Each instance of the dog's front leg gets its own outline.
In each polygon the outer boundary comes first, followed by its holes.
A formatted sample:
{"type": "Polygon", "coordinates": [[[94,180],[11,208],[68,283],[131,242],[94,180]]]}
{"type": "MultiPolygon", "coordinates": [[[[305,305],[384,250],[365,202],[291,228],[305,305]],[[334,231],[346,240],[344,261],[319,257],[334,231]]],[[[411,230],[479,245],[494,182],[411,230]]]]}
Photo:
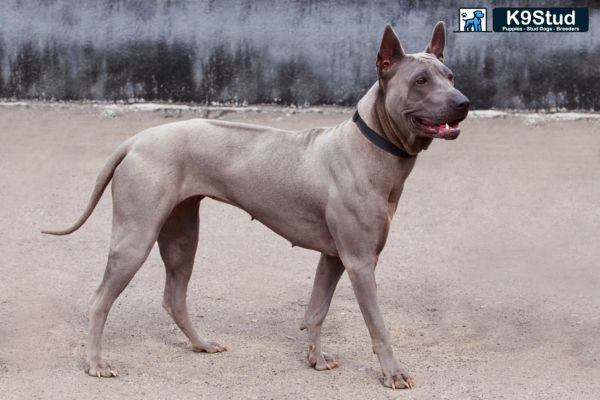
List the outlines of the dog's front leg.
{"type": "Polygon", "coordinates": [[[321,326],[326,316],[337,284],[344,271],[344,266],[339,258],[322,254],[316,271],[312,293],[301,328],[302,329],[307,329],[309,338],[309,346],[307,358],[309,364],[317,370],[321,371],[338,367],[339,365],[332,357],[322,351],[321,340],[321,326]]]}
{"type": "Polygon", "coordinates": [[[374,353],[378,356],[383,374],[383,384],[388,387],[397,389],[414,387],[414,381],[406,369],[398,362],[394,356],[389,335],[380,310],[377,299],[377,288],[374,274],[376,259],[372,261],[358,261],[347,263],[346,268],[362,313],[370,334],[374,353]]]}

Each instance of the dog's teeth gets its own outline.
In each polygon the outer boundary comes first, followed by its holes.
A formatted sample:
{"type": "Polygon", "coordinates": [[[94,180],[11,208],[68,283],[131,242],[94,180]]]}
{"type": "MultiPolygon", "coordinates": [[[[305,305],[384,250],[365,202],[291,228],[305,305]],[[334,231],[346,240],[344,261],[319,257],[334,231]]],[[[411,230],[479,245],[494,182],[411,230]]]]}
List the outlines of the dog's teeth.
{"type": "Polygon", "coordinates": [[[446,130],[447,129],[449,129],[449,125],[447,122],[445,125],[446,130]]]}

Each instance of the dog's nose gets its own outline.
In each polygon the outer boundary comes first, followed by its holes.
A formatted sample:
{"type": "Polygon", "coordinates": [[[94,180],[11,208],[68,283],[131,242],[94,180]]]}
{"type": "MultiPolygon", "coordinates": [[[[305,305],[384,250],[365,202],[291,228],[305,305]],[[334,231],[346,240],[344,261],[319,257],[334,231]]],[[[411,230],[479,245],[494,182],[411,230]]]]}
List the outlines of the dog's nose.
{"type": "Polygon", "coordinates": [[[452,101],[452,106],[456,109],[460,110],[469,108],[470,104],[470,103],[469,99],[465,96],[461,94],[461,95],[456,96],[452,101]]]}

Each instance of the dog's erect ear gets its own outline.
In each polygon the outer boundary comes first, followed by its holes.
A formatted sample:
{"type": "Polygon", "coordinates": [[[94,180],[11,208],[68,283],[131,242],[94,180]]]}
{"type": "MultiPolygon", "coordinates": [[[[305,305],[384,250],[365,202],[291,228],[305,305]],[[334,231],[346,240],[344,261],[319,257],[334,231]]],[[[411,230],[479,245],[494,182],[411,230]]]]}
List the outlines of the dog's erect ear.
{"type": "Polygon", "coordinates": [[[378,54],[376,63],[378,72],[380,76],[384,72],[389,69],[393,62],[401,59],[405,54],[399,39],[391,26],[388,23],[385,27],[383,36],[378,54]]]}
{"type": "Polygon", "coordinates": [[[439,60],[443,62],[443,53],[445,46],[445,40],[446,36],[445,31],[445,24],[440,21],[435,26],[432,33],[432,37],[430,42],[424,52],[435,55],[439,60]]]}

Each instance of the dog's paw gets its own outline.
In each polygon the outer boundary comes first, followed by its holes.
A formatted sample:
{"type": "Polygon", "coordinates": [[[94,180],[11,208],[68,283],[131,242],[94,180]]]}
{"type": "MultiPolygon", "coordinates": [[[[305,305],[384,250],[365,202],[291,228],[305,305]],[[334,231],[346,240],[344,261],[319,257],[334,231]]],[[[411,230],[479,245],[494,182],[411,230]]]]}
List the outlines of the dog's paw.
{"type": "Polygon", "coordinates": [[[205,342],[193,346],[193,351],[196,352],[217,353],[224,352],[228,350],[227,347],[223,346],[218,343],[214,342],[205,342]]]}
{"type": "Polygon", "coordinates": [[[313,368],[318,371],[330,370],[339,367],[339,363],[331,356],[326,353],[319,351],[317,353],[315,346],[311,345],[308,352],[307,356],[307,360],[309,364],[313,368]]]}
{"type": "Polygon", "coordinates": [[[393,375],[385,376],[382,380],[383,385],[389,388],[396,389],[411,389],[415,387],[414,379],[407,373],[398,373],[393,375]]]}
{"type": "Polygon", "coordinates": [[[99,378],[104,377],[115,377],[119,376],[118,371],[114,368],[113,368],[107,363],[103,361],[97,362],[86,362],[85,371],[89,376],[95,377],[99,378]]]}

